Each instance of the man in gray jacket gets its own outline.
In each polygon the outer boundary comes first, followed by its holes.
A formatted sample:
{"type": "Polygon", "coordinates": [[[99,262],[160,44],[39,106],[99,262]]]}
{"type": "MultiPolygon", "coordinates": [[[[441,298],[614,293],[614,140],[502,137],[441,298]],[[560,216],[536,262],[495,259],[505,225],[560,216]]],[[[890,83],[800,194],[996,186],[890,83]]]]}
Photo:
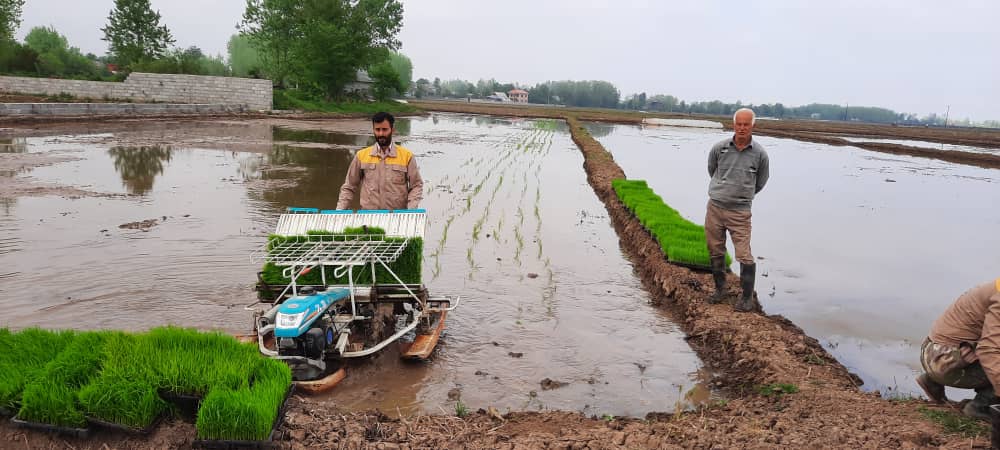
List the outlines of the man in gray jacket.
{"type": "Polygon", "coordinates": [[[730,232],[736,251],[736,258],[741,264],[740,275],[742,294],[734,309],[738,311],[748,312],[754,309],[755,262],[751,252],[751,207],[754,196],[764,188],[769,176],[769,163],[767,154],[762,146],[752,139],[752,131],[755,121],[754,112],[746,107],[735,112],[733,119],[734,136],[718,143],[713,146],[708,159],[708,172],[711,177],[705,225],[705,232],[716,290],[710,299],[710,303],[720,303],[724,298],[727,267],[725,263],[726,245],[726,230],[730,232]]]}

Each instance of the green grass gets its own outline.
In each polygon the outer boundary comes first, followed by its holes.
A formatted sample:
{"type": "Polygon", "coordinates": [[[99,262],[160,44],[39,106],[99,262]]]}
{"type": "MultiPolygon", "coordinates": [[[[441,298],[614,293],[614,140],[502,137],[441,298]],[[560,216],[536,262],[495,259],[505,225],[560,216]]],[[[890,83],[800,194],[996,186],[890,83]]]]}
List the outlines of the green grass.
{"type": "Polygon", "coordinates": [[[320,112],[346,114],[372,114],[382,111],[392,113],[412,113],[420,110],[410,105],[393,101],[379,102],[355,101],[331,102],[315,98],[303,92],[294,90],[275,90],[273,94],[274,109],[285,110],[302,110],[312,112],[320,112]]]}
{"type": "MultiPolygon", "coordinates": [[[[679,212],[667,205],[662,198],[653,192],[643,180],[634,180],[618,179],[612,181],[612,185],[619,199],[637,218],[640,222],[656,239],[667,258],[671,262],[697,266],[710,267],[710,260],[703,227],[683,218],[679,212]]],[[[731,258],[727,253],[726,258],[727,265],[731,263],[731,258]]]]}
{"type": "Polygon", "coordinates": [[[137,429],[148,427],[170,407],[160,393],[196,395],[204,399],[198,414],[198,437],[204,439],[267,440],[291,381],[291,371],[284,363],[261,356],[254,344],[244,344],[225,334],[172,327],[165,327],[138,334],[106,331],[94,332],[57,332],[29,329],[16,333],[0,328],[0,383],[6,407],[28,421],[66,427],[86,427],[88,417],[137,429]]]}
{"type": "Polygon", "coordinates": [[[931,409],[923,406],[919,406],[917,411],[928,420],[939,425],[947,432],[961,435],[968,438],[981,437],[988,436],[989,431],[989,427],[976,419],[968,417],[957,411],[936,409],[931,409]]]}
{"type": "Polygon", "coordinates": [[[795,384],[781,383],[774,383],[770,384],[757,386],[756,390],[761,396],[770,397],[774,396],[779,397],[785,394],[793,394],[799,392],[799,388],[795,384]]]}
{"type": "Polygon", "coordinates": [[[455,405],[455,412],[457,417],[463,418],[469,415],[469,411],[466,405],[460,400],[458,400],[455,405]]]}

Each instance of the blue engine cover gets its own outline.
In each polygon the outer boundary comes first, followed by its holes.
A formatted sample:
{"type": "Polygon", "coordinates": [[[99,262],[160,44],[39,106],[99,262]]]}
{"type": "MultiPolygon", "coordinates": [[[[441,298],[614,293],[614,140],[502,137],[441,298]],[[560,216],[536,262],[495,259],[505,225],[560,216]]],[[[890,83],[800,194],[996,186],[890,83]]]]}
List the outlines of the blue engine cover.
{"type": "Polygon", "coordinates": [[[311,326],[331,305],[348,297],[350,293],[348,289],[334,288],[310,296],[296,296],[289,299],[280,306],[277,313],[275,323],[275,336],[279,338],[295,338],[305,333],[311,326]]]}

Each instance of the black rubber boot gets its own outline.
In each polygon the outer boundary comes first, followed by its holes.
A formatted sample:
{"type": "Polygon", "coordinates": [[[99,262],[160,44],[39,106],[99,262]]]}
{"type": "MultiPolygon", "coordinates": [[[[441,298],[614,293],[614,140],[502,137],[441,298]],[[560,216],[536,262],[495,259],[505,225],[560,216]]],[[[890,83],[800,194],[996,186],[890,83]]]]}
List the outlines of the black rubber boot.
{"type": "Polygon", "coordinates": [[[716,304],[721,303],[725,295],[725,285],[726,277],[725,257],[711,257],[711,266],[715,287],[715,292],[709,299],[709,303],[716,304]]]}
{"type": "Polygon", "coordinates": [[[750,312],[754,310],[754,298],[755,272],[756,264],[741,264],[741,271],[740,275],[742,294],[738,302],[734,306],[734,310],[742,312],[750,312]]]}
{"type": "Polygon", "coordinates": [[[982,389],[976,389],[976,396],[963,407],[963,412],[966,416],[986,421],[991,421],[990,409],[990,405],[1000,402],[994,394],[992,387],[982,389]]]}

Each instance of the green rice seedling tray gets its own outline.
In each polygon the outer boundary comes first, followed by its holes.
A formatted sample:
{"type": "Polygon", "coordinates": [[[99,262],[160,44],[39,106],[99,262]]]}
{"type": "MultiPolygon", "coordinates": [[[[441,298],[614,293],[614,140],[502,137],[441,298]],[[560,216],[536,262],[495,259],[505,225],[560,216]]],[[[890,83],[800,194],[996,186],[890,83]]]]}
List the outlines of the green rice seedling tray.
{"type": "Polygon", "coordinates": [[[14,417],[9,420],[15,425],[23,428],[53,433],[65,436],[70,436],[80,438],[87,438],[90,434],[90,428],[75,428],[58,426],[27,421],[14,417]]]}
{"type": "Polygon", "coordinates": [[[283,423],[288,409],[288,403],[295,389],[295,385],[291,384],[287,390],[267,440],[256,441],[236,440],[226,440],[196,439],[192,442],[194,447],[215,450],[271,449],[275,447],[275,440],[278,434],[278,430],[283,423]]]}
{"type": "Polygon", "coordinates": [[[146,428],[135,428],[128,426],[105,421],[87,416],[88,423],[92,426],[108,430],[120,432],[127,434],[146,436],[150,434],[162,423],[166,416],[166,414],[159,414],[146,428]]]}

